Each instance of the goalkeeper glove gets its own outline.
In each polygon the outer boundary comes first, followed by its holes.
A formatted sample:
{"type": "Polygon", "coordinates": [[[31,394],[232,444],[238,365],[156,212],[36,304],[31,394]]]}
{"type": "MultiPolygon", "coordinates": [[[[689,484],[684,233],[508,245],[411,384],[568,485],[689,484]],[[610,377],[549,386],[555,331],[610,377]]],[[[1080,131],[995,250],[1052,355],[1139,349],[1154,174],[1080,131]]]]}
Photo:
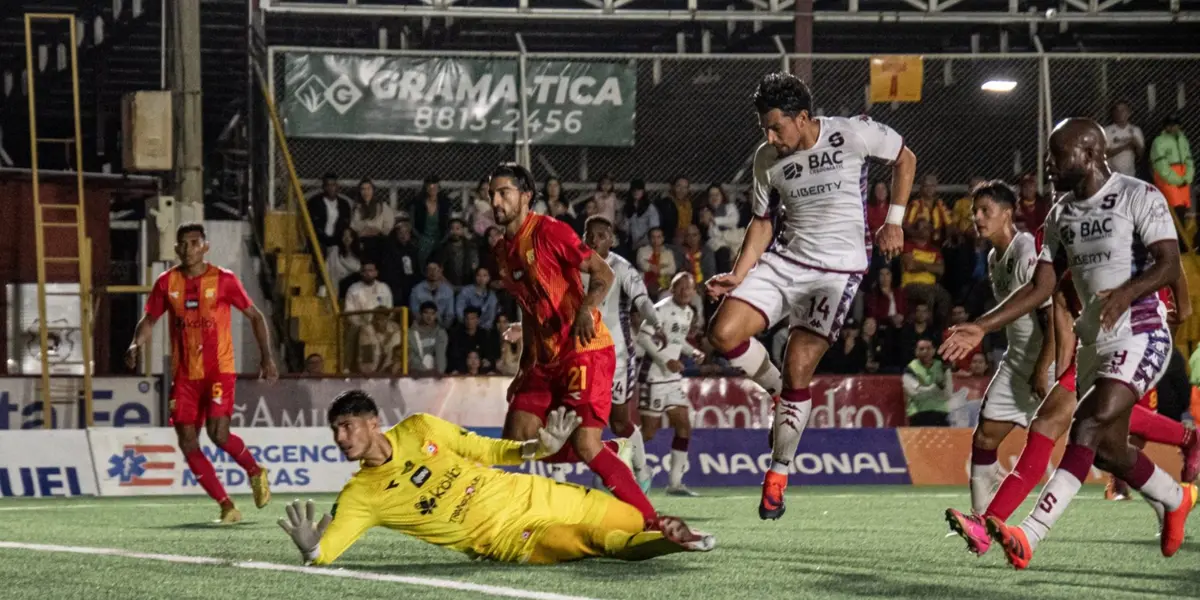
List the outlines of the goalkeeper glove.
{"type": "Polygon", "coordinates": [[[568,412],[565,407],[560,407],[547,415],[545,426],[538,429],[538,438],[524,442],[522,446],[522,458],[526,460],[535,460],[556,454],[563,447],[577,427],[582,423],[582,418],[572,411],[568,412]]]}
{"type": "Polygon", "coordinates": [[[302,513],[299,499],[286,506],[287,517],[277,520],[282,529],[287,533],[301,553],[306,565],[310,564],[320,556],[320,539],[332,520],[330,514],[324,514],[319,522],[315,522],[316,506],[312,500],[308,500],[302,513]]]}

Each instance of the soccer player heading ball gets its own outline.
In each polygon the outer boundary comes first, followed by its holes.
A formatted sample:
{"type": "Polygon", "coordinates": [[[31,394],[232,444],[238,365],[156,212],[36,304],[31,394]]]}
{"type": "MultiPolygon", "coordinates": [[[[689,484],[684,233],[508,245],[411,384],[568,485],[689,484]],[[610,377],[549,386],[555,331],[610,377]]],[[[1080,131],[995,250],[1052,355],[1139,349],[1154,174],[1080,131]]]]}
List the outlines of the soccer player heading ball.
{"type": "Polygon", "coordinates": [[[302,507],[298,501],[287,507],[287,518],[278,520],[309,564],[330,564],[371,527],[381,526],[479,558],[508,562],[548,564],[600,556],[635,561],[685,551],[710,551],[716,543],[713,536],[692,530],[679,518],[661,516],[656,530],[644,530],[644,517],[638,509],[607,494],[533,475],[495,470],[491,465],[512,465],[557,454],[583,420],[562,406],[548,413],[545,425],[524,442],[488,439],[428,414],[415,414],[385,432],[380,430],[377,406],[368,394],[354,389],[337,396],[327,414],[335,441],[348,460],[361,460],[361,468],[344,487],[330,513],[317,520],[313,501],[302,507]]]}

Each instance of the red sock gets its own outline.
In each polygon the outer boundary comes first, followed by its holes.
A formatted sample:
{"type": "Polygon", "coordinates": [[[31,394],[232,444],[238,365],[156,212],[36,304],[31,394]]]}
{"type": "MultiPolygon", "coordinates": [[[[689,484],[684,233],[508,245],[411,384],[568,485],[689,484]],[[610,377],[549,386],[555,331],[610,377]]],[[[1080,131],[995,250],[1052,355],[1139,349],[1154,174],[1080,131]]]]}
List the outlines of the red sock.
{"type": "Polygon", "coordinates": [[[185,458],[187,463],[198,483],[211,498],[220,504],[224,504],[230,500],[216,473],[212,464],[200,448],[189,452],[185,453],[185,458]]]}
{"type": "MultiPolygon", "coordinates": [[[[572,445],[568,443],[557,453],[551,456],[542,459],[542,462],[551,463],[568,463],[583,462],[581,458],[576,453],[572,445]]],[[[615,455],[618,449],[618,444],[612,440],[603,442],[604,449],[611,451],[615,455]]]]}
{"type": "Polygon", "coordinates": [[[1150,410],[1140,405],[1135,405],[1131,414],[1130,423],[1130,433],[1149,441],[1181,447],[1185,445],[1187,430],[1182,424],[1156,412],[1150,410]]]}
{"type": "Polygon", "coordinates": [[[225,443],[219,447],[231,456],[236,462],[240,466],[251,476],[257,475],[261,470],[252,455],[249,453],[243,440],[234,434],[230,433],[225,443]]]}
{"type": "Polygon", "coordinates": [[[593,460],[588,463],[589,468],[600,477],[604,484],[616,498],[631,505],[641,512],[647,521],[652,521],[656,519],[657,515],[656,511],[640,488],[631,471],[612,450],[606,447],[593,460]]]}
{"type": "Polygon", "coordinates": [[[1013,471],[1005,477],[983,516],[995,516],[1006,521],[1033,490],[1043,476],[1050,462],[1054,444],[1053,440],[1039,433],[1030,431],[1024,448],[1013,471]]]}

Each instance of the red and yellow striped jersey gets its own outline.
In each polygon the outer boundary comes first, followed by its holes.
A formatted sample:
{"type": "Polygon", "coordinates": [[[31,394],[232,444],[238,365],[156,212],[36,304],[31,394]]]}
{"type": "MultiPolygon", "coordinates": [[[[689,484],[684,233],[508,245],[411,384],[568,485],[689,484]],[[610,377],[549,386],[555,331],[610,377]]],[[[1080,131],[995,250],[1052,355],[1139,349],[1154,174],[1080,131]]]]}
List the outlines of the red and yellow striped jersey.
{"type": "Polygon", "coordinates": [[[592,314],[596,336],[586,347],[579,347],[571,329],[584,296],[580,266],[592,252],[568,225],[554,218],[530,213],[514,239],[501,238],[492,249],[500,270],[501,280],[520,305],[524,315],[522,324],[535,338],[536,361],[541,364],[551,364],[573,353],[607,348],[613,345],[611,336],[601,319],[599,310],[592,308],[592,314]]]}
{"type": "Polygon", "coordinates": [[[244,311],[253,305],[238,278],[231,271],[209,264],[204,274],[188,278],[177,265],[160,275],[154,284],[145,308],[146,314],[156,320],[169,310],[171,318],[169,322],[173,376],[177,379],[190,380],[202,380],[214,375],[236,373],[231,326],[231,307],[244,311]]]}

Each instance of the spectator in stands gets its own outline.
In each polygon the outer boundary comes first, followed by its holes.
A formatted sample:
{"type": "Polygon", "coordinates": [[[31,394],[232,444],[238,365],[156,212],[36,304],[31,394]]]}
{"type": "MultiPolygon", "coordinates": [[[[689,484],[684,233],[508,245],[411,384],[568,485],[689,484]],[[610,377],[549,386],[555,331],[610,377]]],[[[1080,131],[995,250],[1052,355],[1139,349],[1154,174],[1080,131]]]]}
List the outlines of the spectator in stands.
{"type": "Polygon", "coordinates": [[[499,314],[496,321],[496,340],[499,348],[498,353],[499,358],[496,363],[496,369],[501,375],[513,376],[518,372],[522,350],[521,339],[511,342],[503,340],[503,335],[510,323],[507,315],[499,314]]]}
{"type": "Polygon", "coordinates": [[[352,215],[352,207],[348,198],[341,194],[337,175],[333,173],[326,173],[323,178],[322,195],[310,198],[307,203],[308,212],[317,236],[318,242],[324,252],[335,246],[342,237],[342,232],[350,226],[352,215]]]}
{"type": "Polygon", "coordinates": [[[374,374],[386,371],[393,353],[393,349],[402,345],[402,330],[399,324],[392,319],[391,310],[380,308],[374,311],[369,322],[359,328],[357,339],[357,350],[356,373],[367,375],[374,374]]]}
{"type": "Polygon", "coordinates": [[[451,206],[449,201],[441,196],[440,189],[440,179],[435,175],[427,176],[423,185],[422,198],[412,204],[410,211],[415,236],[417,240],[419,262],[424,262],[431,257],[450,229],[451,206]]]}
{"type": "Polygon", "coordinates": [[[492,330],[496,318],[498,302],[496,294],[490,287],[491,277],[487,268],[482,266],[475,269],[474,285],[464,287],[459,290],[456,300],[456,315],[459,322],[465,322],[466,310],[474,309],[480,314],[479,324],[483,329],[492,330]]]}
{"type": "Polygon", "coordinates": [[[700,229],[696,224],[688,226],[683,243],[683,252],[686,258],[686,267],[697,285],[701,285],[709,278],[717,274],[715,258],[711,249],[702,243],[702,237],[700,229]]]}
{"type": "Polygon", "coordinates": [[[419,316],[416,322],[409,330],[409,371],[412,376],[436,376],[446,373],[447,359],[448,336],[445,329],[439,326],[439,307],[434,302],[426,301],[419,306],[419,316]]]}
{"type": "Polygon", "coordinates": [[[661,226],[660,216],[657,208],[650,200],[646,192],[644,180],[634,179],[630,184],[630,188],[623,207],[625,233],[628,239],[628,246],[633,252],[649,243],[649,232],[653,229],[661,226]]]}
{"type": "MultiPolygon", "coordinates": [[[[964,371],[968,371],[971,367],[971,363],[974,356],[983,354],[982,341],[973,350],[961,359],[950,364],[950,368],[955,372],[964,371]]],[[[969,321],[970,316],[965,306],[961,304],[955,304],[950,311],[949,324],[946,329],[952,326],[965,324],[969,321]]],[[[945,338],[944,331],[941,336],[941,340],[945,338]]]]}
{"type": "Polygon", "coordinates": [[[326,258],[326,269],[331,284],[335,289],[329,293],[337,293],[339,298],[344,298],[343,290],[347,290],[354,281],[345,281],[352,276],[358,276],[362,268],[362,249],[357,233],[351,227],[342,231],[341,243],[329,249],[326,258]]]}
{"type": "Polygon", "coordinates": [[[874,317],[867,316],[863,321],[860,336],[860,342],[865,350],[865,355],[864,372],[872,374],[880,372],[881,367],[881,356],[884,352],[883,341],[880,336],[878,322],[874,317]]]}
{"type": "Polygon", "coordinates": [[[1195,166],[1188,139],[1181,128],[1181,118],[1177,115],[1171,115],[1164,120],[1164,130],[1153,140],[1150,157],[1153,168],[1154,183],[1166,198],[1169,205],[1181,220],[1191,203],[1191,188],[1194,178],[1195,166]]]}
{"type": "Polygon", "coordinates": [[[939,203],[937,190],[938,182],[937,177],[932,174],[926,174],[922,179],[918,194],[910,200],[907,206],[905,220],[906,234],[911,235],[920,221],[927,221],[930,227],[930,231],[927,237],[929,242],[939,244],[943,238],[945,226],[949,219],[943,206],[939,203]]]}
{"type": "Polygon", "coordinates": [[[973,198],[970,192],[977,186],[985,181],[981,176],[972,176],[967,182],[967,193],[956,200],[951,209],[949,229],[953,229],[953,232],[972,240],[975,235],[973,208],[973,198]]]}
{"type": "Polygon", "coordinates": [[[1043,196],[1038,194],[1036,176],[1029,172],[1019,179],[1019,198],[1014,213],[1014,222],[1018,229],[1032,233],[1042,226],[1049,211],[1049,201],[1043,196]]]}
{"type": "Polygon", "coordinates": [[[817,371],[823,373],[845,375],[860,374],[866,370],[867,356],[867,348],[860,336],[859,324],[853,318],[847,318],[843,324],[838,339],[827,351],[818,363],[817,371]]]}
{"type": "MultiPolygon", "coordinates": [[[[605,174],[597,183],[597,188],[589,198],[596,201],[595,212],[586,215],[599,214],[610,222],[615,222],[618,205],[618,197],[614,185],[613,177],[609,174],[605,174]]],[[[577,206],[576,210],[577,216],[581,211],[581,207],[577,206]]],[[[581,221],[586,219],[586,216],[581,221]]]]}
{"type": "Polygon", "coordinates": [[[969,376],[978,377],[990,377],[990,366],[986,355],[981,352],[972,355],[970,365],[968,371],[969,376]]]}
{"type": "Polygon", "coordinates": [[[952,390],[952,376],[935,354],[934,343],[926,339],[921,339],[914,348],[916,356],[907,366],[902,377],[902,384],[906,402],[906,409],[909,427],[948,427],[949,400],[952,390]]]}
{"type": "Polygon", "coordinates": [[[899,328],[903,326],[905,317],[907,313],[907,297],[903,290],[893,286],[894,276],[891,268],[885,267],[879,271],[877,280],[873,289],[865,300],[865,315],[869,318],[873,318],[885,327],[899,328]]]}
{"type": "Polygon", "coordinates": [[[584,200],[581,204],[581,209],[571,223],[577,234],[582,238],[585,233],[585,225],[588,218],[599,214],[600,206],[598,201],[593,196],[584,200]]]}
{"type": "Polygon", "coordinates": [[[739,249],[744,233],[740,229],[739,224],[741,217],[739,209],[736,203],[730,201],[723,187],[719,184],[715,183],[709,185],[706,193],[707,197],[707,206],[711,209],[718,236],[718,248],[739,249]]]}
{"type": "Polygon", "coordinates": [[[929,305],[923,302],[916,302],[914,306],[912,320],[900,330],[899,346],[903,353],[902,362],[906,363],[913,358],[913,352],[918,342],[922,340],[927,340],[934,344],[940,343],[939,332],[934,328],[931,318],[931,311],[929,305]]]}
{"type": "Polygon", "coordinates": [[[1114,171],[1132,177],[1137,177],[1137,160],[1145,153],[1145,142],[1142,130],[1130,122],[1131,112],[1130,105],[1124,101],[1118,101],[1113,106],[1110,114],[1112,122],[1104,128],[1108,144],[1106,151],[1110,168],[1114,171]]]}
{"type": "Polygon", "coordinates": [[[445,279],[456,288],[469,284],[479,264],[478,245],[467,239],[467,230],[465,222],[460,219],[451,218],[449,232],[436,253],[437,261],[443,266],[445,279]]]}
{"type": "Polygon", "coordinates": [[[468,352],[473,351],[478,352],[484,361],[485,367],[490,369],[492,364],[496,357],[487,352],[491,346],[491,333],[480,327],[480,311],[472,307],[465,311],[462,323],[453,328],[449,335],[449,343],[447,351],[447,369],[450,374],[462,374],[466,369],[466,356],[468,352]]]}
{"type": "Polygon", "coordinates": [[[660,293],[669,289],[671,279],[677,271],[674,254],[665,244],[664,232],[662,228],[653,228],[649,234],[649,244],[637,250],[637,266],[644,275],[648,291],[652,298],[658,299],[660,293]]]}
{"type": "Polygon", "coordinates": [[[944,315],[949,303],[948,293],[938,285],[938,280],[943,274],[945,268],[941,251],[938,246],[931,242],[932,229],[928,221],[921,219],[912,228],[911,239],[905,242],[903,253],[900,258],[902,267],[901,286],[910,300],[926,303],[934,307],[938,314],[944,315]]]}
{"type": "Polygon", "coordinates": [[[491,368],[487,367],[481,357],[478,351],[472,350],[467,353],[466,363],[466,367],[462,374],[469,376],[476,376],[486,374],[491,371],[491,368]]]}
{"type": "Polygon", "coordinates": [[[311,353],[305,358],[304,373],[305,375],[314,376],[322,376],[325,372],[325,364],[324,359],[320,353],[311,353]]]}
{"type": "Polygon", "coordinates": [[[448,328],[455,322],[455,300],[453,288],[444,278],[441,265],[435,261],[431,261],[426,264],[425,271],[426,276],[425,280],[414,287],[409,300],[410,311],[414,314],[418,314],[421,308],[427,303],[432,303],[436,309],[439,320],[443,328],[448,328]]]}
{"type": "Polygon", "coordinates": [[[503,230],[498,226],[494,226],[488,230],[485,236],[479,239],[479,243],[478,254],[481,268],[487,269],[493,281],[498,281],[499,275],[499,268],[495,256],[491,250],[495,245],[503,236],[503,230]]]}
{"type": "Polygon", "coordinates": [[[680,240],[687,225],[693,223],[693,212],[694,204],[691,196],[689,180],[685,177],[676,175],[672,180],[672,186],[667,194],[657,203],[662,227],[665,239],[677,244],[680,240]]]}
{"type": "Polygon", "coordinates": [[[358,234],[364,251],[364,255],[373,260],[378,260],[381,252],[383,241],[392,230],[395,223],[395,215],[391,206],[384,200],[376,197],[376,188],[371,180],[363,178],[358,185],[358,200],[354,208],[350,228],[358,234]]]}
{"type": "Polygon", "coordinates": [[[868,233],[873,234],[879,230],[883,225],[885,221],[887,213],[890,207],[890,190],[888,184],[883,181],[877,181],[872,187],[870,195],[868,199],[867,214],[868,233]]]}
{"type": "MultiPolygon", "coordinates": [[[[368,261],[364,261],[360,272],[361,280],[351,285],[347,292],[345,300],[345,311],[349,313],[372,311],[381,307],[390,309],[394,306],[392,293],[390,287],[385,283],[378,280],[378,270],[375,263],[368,261]]],[[[351,323],[360,327],[370,320],[364,315],[350,316],[351,323]]]]}
{"type": "Polygon", "coordinates": [[[409,304],[409,297],[419,278],[419,258],[417,244],[413,241],[411,222],[404,218],[395,223],[391,233],[384,241],[381,249],[380,264],[380,279],[388,284],[393,293],[395,306],[404,306],[409,304]]]}
{"type": "Polygon", "coordinates": [[[406,375],[404,361],[405,349],[402,344],[392,348],[392,352],[384,372],[391,377],[400,377],[406,375]]]}
{"type": "Polygon", "coordinates": [[[484,236],[489,228],[495,226],[494,213],[489,196],[489,181],[485,178],[478,183],[470,204],[467,219],[470,223],[470,230],[473,236],[484,236]]]}
{"type": "Polygon", "coordinates": [[[566,204],[562,196],[562,187],[560,179],[552,176],[545,181],[539,196],[534,202],[533,209],[534,213],[545,215],[550,214],[549,207],[551,203],[557,202],[565,206],[566,204]]]}
{"type": "Polygon", "coordinates": [[[547,203],[548,211],[548,215],[566,223],[573,225],[574,222],[568,206],[565,202],[557,200],[549,200],[547,203]]]}

